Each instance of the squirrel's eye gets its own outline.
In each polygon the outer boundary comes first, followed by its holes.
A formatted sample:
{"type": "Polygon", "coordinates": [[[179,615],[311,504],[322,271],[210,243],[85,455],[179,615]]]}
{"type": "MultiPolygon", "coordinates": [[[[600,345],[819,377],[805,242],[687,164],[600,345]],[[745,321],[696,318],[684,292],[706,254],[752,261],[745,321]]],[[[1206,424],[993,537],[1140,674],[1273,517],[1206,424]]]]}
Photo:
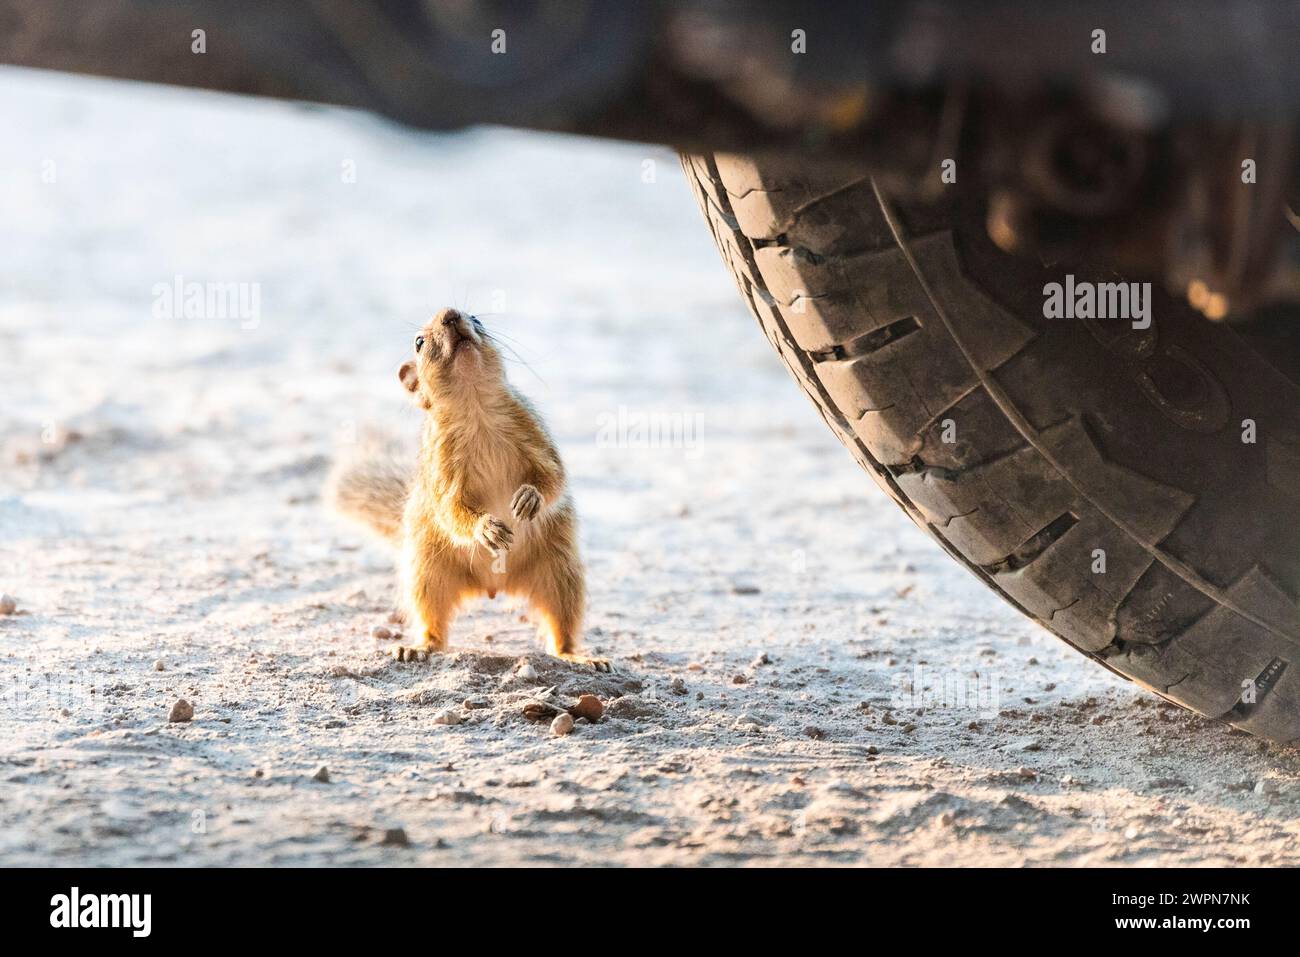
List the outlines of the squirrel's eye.
{"type": "Polygon", "coordinates": [[[415,351],[419,353],[425,341],[424,336],[417,336],[415,340],[415,351]]]}

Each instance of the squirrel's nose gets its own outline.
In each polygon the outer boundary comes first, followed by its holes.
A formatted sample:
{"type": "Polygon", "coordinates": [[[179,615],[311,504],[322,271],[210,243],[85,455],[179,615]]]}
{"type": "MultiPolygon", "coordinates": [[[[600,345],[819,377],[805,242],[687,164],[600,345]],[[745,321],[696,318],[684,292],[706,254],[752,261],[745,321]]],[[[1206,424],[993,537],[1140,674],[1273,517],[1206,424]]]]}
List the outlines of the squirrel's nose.
{"type": "Polygon", "coordinates": [[[452,326],[456,325],[460,318],[460,314],[456,310],[450,309],[445,309],[441,315],[441,322],[443,326],[452,326]]]}

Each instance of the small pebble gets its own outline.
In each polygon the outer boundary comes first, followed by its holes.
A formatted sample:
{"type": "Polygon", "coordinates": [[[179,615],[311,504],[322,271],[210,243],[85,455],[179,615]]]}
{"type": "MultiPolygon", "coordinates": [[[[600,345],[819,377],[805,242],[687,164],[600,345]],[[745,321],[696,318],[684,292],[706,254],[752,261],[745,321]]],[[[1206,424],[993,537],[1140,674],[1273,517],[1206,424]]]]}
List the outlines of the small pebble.
{"type": "Polygon", "coordinates": [[[825,731],[818,727],[811,725],[803,727],[802,732],[805,736],[815,740],[823,740],[826,736],[825,731]]]}
{"type": "Polygon", "coordinates": [[[489,708],[491,705],[490,701],[483,699],[474,699],[465,699],[462,707],[466,710],[479,710],[489,708]]]}
{"type": "Polygon", "coordinates": [[[685,681],[680,677],[673,677],[669,684],[669,690],[674,694],[681,696],[686,695],[688,691],[685,681]]]}
{"type": "Polygon", "coordinates": [[[377,625],[372,628],[371,634],[374,639],[384,641],[390,640],[393,636],[392,631],[383,625],[377,625]]]}
{"type": "Polygon", "coordinates": [[[766,665],[770,663],[769,656],[765,653],[760,653],[751,663],[751,667],[756,667],[766,665]]]}
{"type": "Polygon", "coordinates": [[[315,781],[323,783],[329,783],[331,779],[329,771],[327,767],[322,764],[315,772],[312,777],[315,781]]]}
{"type": "Polygon", "coordinates": [[[194,715],[194,710],[192,705],[186,700],[182,698],[177,700],[171,707],[169,715],[169,721],[175,723],[181,723],[190,722],[194,715]]]}
{"type": "Polygon", "coordinates": [[[1273,795],[1278,794],[1280,790],[1278,782],[1272,779],[1262,779],[1255,784],[1254,793],[1261,795],[1273,795]]]}
{"type": "Polygon", "coordinates": [[[0,594],[0,615],[10,616],[14,614],[17,609],[17,603],[15,598],[8,594],[0,594]]]}
{"type": "Polygon", "coordinates": [[[522,712],[527,719],[533,721],[539,721],[552,718],[557,714],[559,709],[553,703],[536,699],[530,699],[523,703],[522,712]]]}
{"type": "Polygon", "coordinates": [[[742,685],[747,683],[747,678],[742,674],[734,674],[730,682],[735,685],[742,685]]]}
{"type": "Polygon", "coordinates": [[[382,845],[406,847],[410,845],[410,841],[404,829],[400,828],[394,828],[386,829],[380,843],[382,845]]]}
{"type": "Polygon", "coordinates": [[[573,717],[566,712],[562,712],[553,719],[550,727],[553,735],[560,736],[567,735],[572,732],[575,723],[573,717]]]}
{"type": "Polygon", "coordinates": [[[867,753],[871,755],[875,755],[879,754],[879,748],[874,745],[869,745],[866,749],[867,753]]]}
{"type": "Polygon", "coordinates": [[[1022,778],[1031,780],[1037,778],[1037,772],[1032,769],[1025,766],[1019,766],[1016,772],[1022,778]]]}
{"type": "Polygon", "coordinates": [[[165,671],[165,663],[161,658],[154,661],[152,666],[154,671],[160,672],[165,671]]]}
{"type": "Polygon", "coordinates": [[[699,672],[703,671],[703,665],[697,662],[691,662],[686,666],[688,671],[695,672],[699,672]]]}
{"type": "Polygon", "coordinates": [[[599,721],[604,712],[604,705],[597,696],[589,694],[580,695],[577,703],[571,710],[571,714],[575,717],[585,718],[592,723],[599,721]]]}
{"type": "Polygon", "coordinates": [[[459,725],[462,721],[460,714],[456,711],[450,708],[446,708],[437,712],[432,719],[434,724],[443,725],[459,725]]]}
{"type": "Polygon", "coordinates": [[[537,672],[529,662],[525,661],[516,669],[515,676],[523,680],[534,680],[537,676],[537,672]]]}

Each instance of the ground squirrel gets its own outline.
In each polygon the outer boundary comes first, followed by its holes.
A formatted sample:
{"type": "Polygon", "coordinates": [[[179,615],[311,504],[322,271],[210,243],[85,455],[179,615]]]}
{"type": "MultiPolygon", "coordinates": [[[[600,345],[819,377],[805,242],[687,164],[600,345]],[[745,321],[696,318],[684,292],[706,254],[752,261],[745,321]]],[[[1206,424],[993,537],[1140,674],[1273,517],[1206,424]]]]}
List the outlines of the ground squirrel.
{"type": "Polygon", "coordinates": [[[447,646],[449,626],[458,607],[466,598],[503,592],[527,597],[540,617],[540,634],[551,653],[609,670],[609,662],[580,655],[577,651],[585,601],[584,570],[578,550],[576,512],[566,489],[564,468],[551,438],[534,408],[508,383],[498,349],[480,320],[452,309],[443,309],[415,336],[414,357],[399,368],[399,380],[426,412],[417,467],[412,472],[381,456],[364,456],[335,470],[327,494],[338,511],[360,520],[398,546],[399,589],[408,628],[419,644],[395,648],[395,658],[420,659],[447,646]]]}

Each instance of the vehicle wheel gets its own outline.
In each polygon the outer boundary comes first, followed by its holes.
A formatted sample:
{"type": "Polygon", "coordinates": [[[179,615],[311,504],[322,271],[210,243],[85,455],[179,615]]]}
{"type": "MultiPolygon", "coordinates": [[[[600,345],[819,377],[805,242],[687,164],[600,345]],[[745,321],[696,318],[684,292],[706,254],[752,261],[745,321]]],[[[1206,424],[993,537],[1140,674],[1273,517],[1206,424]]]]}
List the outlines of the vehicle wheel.
{"type": "Polygon", "coordinates": [[[884,490],[952,555],[1008,601],[1088,656],[1188,708],[1276,741],[1300,740],[1300,386],[1282,370],[1297,368],[1299,326],[1287,322],[1282,334],[1260,339],[1206,319],[1154,285],[1149,329],[1123,320],[1045,319],[1044,286],[1072,273],[1077,281],[1114,282],[1122,278],[1093,267],[1043,264],[1003,253],[987,238],[985,202],[951,192],[934,201],[894,201],[861,172],[823,171],[796,162],[716,154],[682,159],[720,252],[767,337],[838,437],[884,490]]]}

